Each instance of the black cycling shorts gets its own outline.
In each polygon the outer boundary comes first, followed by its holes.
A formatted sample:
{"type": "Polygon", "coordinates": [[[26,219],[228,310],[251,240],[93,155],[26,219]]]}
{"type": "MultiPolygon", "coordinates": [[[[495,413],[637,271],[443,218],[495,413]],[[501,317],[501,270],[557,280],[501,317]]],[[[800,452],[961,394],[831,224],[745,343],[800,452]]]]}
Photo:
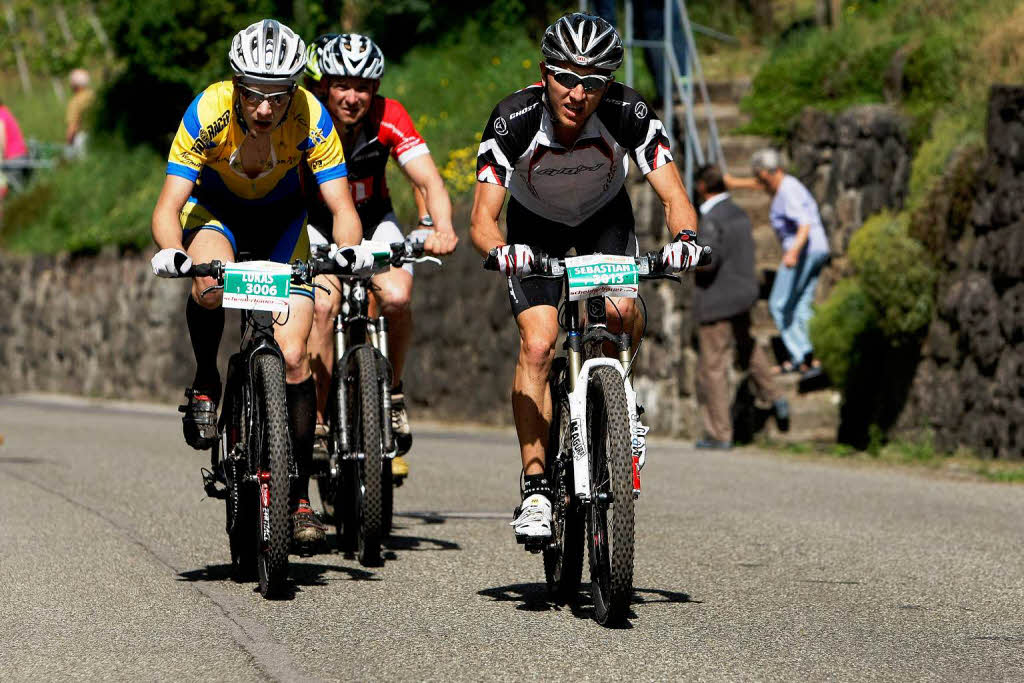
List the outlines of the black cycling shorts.
{"type": "MultiPolygon", "coordinates": [[[[563,257],[573,248],[577,256],[598,253],[614,255],[639,254],[634,228],[634,215],[628,194],[623,187],[615,197],[584,222],[573,227],[551,221],[529,211],[513,198],[509,202],[507,212],[507,244],[527,244],[536,252],[542,252],[550,256],[563,257]]],[[[562,280],[535,278],[520,279],[515,276],[509,276],[509,300],[515,317],[532,306],[547,305],[557,308],[561,304],[562,280]]]]}

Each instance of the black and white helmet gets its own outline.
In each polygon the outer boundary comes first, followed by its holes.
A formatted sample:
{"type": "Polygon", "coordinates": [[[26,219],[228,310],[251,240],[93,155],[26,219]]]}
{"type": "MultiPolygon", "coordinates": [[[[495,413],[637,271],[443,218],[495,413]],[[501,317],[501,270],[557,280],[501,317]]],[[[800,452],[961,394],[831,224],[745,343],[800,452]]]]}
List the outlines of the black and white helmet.
{"type": "Polygon", "coordinates": [[[275,85],[294,84],[306,64],[305,44],[291,29],[275,20],[265,19],[252,24],[241,31],[233,38],[229,54],[230,64],[236,75],[249,83],[275,85]]]}
{"type": "Polygon", "coordinates": [[[325,46],[320,64],[320,70],[324,76],[356,77],[370,79],[380,79],[384,70],[384,56],[379,47],[368,37],[353,33],[340,35],[325,46]]]}
{"type": "Polygon", "coordinates": [[[614,28],[605,20],[599,17],[581,13],[572,13],[561,17],[546,29],[542,42],[541,49],[545,59],[610,71],[616,70],[621,64],[623,57],[623,48],[621,40],[614,28]]]}

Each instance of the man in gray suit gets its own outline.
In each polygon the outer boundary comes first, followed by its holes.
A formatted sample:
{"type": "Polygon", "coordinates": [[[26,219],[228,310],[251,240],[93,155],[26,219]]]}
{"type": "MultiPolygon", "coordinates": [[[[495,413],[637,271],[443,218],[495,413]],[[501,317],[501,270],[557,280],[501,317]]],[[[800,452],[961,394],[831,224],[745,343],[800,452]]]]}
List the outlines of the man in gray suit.
{"type": "Polygon", "coordinates": [[[771,408],[781,432],[789,429],[789,402],[780,397],[766,357],[750,333],[750,311],[759,296],[754,264],[754,244],[750,219],[730,198],[720,169],[712,164],[700,168],[695,175],[695,189],[698,197],[700,218],[699,231],[702,243],[712,246],[712,264],[696,272],[695,315],[698,324],[699,355],[697,373],[697,397],[705,434],[696,444],[697,448],[728,449],[733,444],[728,369],[732,356],[731,349],[735,346],[739,366],[745,370],[749,368],[755,400],[761,408],[771,408]]]}

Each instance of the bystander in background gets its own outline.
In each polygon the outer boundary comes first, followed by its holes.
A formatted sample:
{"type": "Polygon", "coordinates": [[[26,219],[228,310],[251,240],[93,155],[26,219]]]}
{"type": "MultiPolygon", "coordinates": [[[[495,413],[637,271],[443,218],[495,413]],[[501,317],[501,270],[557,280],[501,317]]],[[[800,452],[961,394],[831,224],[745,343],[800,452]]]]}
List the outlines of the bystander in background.
{"type": "Polygon", "coordinates": [[[828,240],[821,220],[817,203],[806,187],[796,178],[784,172],[781,154],[772,148],[756,151],[751,160],[753,179],[724,175],[727,188],[763,189],[773,197],[770,210],[770,222],[781,243],[784,254],[773,284],[769,301],[770,310],[790,358],[785,360],[775,369],[779,372],[801,371],[809,378],[820,373],[820,363],[814,356],[808,332],[808,323],[813,314],[812,306],[821,270],[829,258],[828,240]]]}
{"type": "Polygon", "coordinates": [[[68,101],[66,109],[66,132],[65,141],[67,145],[66,157],[71,158],[80,158],[85,154],[87,142],[87,133],[84,129],[84,118],[87,111],[93,102],[95,95],[91,87],[89,72],[82,68],[76,68],[69,74],[69,84],[73,94],[68,101]]]}
{"type": "Polygon", "coordinates": [[[0,224],[3,219],[3,201],[8,191],[8,175],[19,174],[25,172],[20,168],[12,168],[5,166],[9,162],[23,161],[27,156],[27,147],[19,125],[12,112],[0,100],[0,158],[5,164],[0,166],[0,224]]]}
{"type": "Polygon", "coordinates": [[[697,396],[704,434],[696,444],[697,448],[728,449],[732,446],[733,431],[728,373],[735,349],[737,363],[742,371],[748,370],[756,407],[771,410],[781,432],[789,429],[789,404],[779,394],[766,357],[751,334],[751,309],[757,301],[759,288],[755,268],[752,224],[747,214],[730,199],[721,170],[716,165],[705,165],[696,172],[694,182],[700,213],[699,233],[701,242],[712,247],[712,264],[697,270],[694,309],[698,327],[699,353],[697,367],[697,396]]]}

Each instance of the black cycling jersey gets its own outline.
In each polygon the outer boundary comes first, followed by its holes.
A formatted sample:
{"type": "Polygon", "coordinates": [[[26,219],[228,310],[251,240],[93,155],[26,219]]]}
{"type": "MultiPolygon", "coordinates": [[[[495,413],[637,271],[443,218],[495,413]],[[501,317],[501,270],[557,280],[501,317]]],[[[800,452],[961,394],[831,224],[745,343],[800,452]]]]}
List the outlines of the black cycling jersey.
{"type": "Polygon", "coordinates": [[[496,106],[482,135],[477,158],[477,180],[505,187],[524,208],[551,221],[570,226],[579,225],[615,197],[623,186],[628,170],[627,154],[631,156],[644,175],[672,161],[669,142],[662,125],[644,99],[634,90],[613,81],[592,117],[587,120],[575,144],[569,150],[555,140],[553,124],[543,84],[537,83],[509,95],[496,106]]]}

